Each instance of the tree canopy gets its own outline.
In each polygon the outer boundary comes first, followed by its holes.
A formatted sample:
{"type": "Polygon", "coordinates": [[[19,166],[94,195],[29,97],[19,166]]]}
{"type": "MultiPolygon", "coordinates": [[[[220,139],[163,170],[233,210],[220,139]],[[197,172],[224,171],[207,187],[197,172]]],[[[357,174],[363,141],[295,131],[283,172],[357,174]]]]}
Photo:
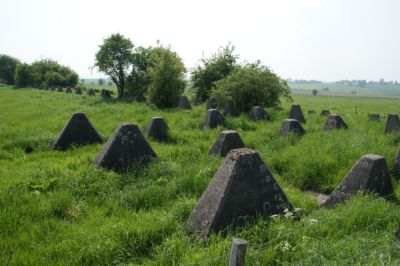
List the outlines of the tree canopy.
{"type": "Polygon", "coordinates": [[[109,76],[113,82],[117,86],[118,92],[118,97],[121,98],[124,96],[127,77],[128,77],[132,64],[132,51],[134,46],[130,39],[126,38],[122,34],[117,33],[112,35],[104,40],[95,56],[95,67],[97,67],[99,71],[103,72],[109,76]]]}
{"type": "Polygon", "coordinates": [[[15,79],[14,79],[17,66],[20,62],[19,60],[13,57],[6,55],[0,55],[0,82],[2,81],[9,85],[13,85],[15,83],[15,79]]]}

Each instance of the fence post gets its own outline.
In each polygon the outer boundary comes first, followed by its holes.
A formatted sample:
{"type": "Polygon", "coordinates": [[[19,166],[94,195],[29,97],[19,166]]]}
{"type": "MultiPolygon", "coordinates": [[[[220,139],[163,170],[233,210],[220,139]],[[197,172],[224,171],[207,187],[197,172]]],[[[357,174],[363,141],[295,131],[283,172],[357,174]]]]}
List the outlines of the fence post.
{"type": "Polygon", "coordinates": [[[245,264],[245,258],[247,246],[247,241],[242,239],[236,238],[232,238],[231,247],[230,259],[229,266],[244,266],[245,264]]]}

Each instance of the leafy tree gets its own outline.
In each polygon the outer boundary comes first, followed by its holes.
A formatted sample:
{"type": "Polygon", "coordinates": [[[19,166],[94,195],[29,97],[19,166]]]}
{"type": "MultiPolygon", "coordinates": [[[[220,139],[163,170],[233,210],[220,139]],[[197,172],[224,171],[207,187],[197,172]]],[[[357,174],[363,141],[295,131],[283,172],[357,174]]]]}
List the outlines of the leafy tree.
{"type": "Polygon", "coordinates": [[[312,93],[314,96],[318,94],[318,90],[317,89],[313,89],[312,92],[312,93]]]}
{"type": "Polygon", "coordinates": [[[149,85],[149,76],[147,70],[149,65],[150,55],[152,51],[151,47],[149,48],[139,47],[135,49],[132,55],[132,61],[131,59],[132,66],[132,70],[127,79],[127,94],[133,97],[138,100],[144,100],[144,95],[149,85]]]}
{"type": "Polygon", "coordinates": [[[98,79],[98,85],[102,86],[102,85],[106,84],[105,83],[104,79],[100,79],[102,78],[98,79]]]}
{"type": "Polygon", "coordinates": [[[68,67],[61,65],[55,61],[50,59],[45,59],[43,60],[36,61],[31,65],[32,73],[32,83],[37,84],[42,84],[49,87],[54,86],[66,86],[75,87],[78,82],[79,78],[77,74],[73,70],[68,67]]]}
{"type": "Polygon", "coordinates": [[[120,98],[124,97],[127,76],[131,67],[132,52],[133,46],[132,42],[127,38],[120,34],[113,34],[104,40],[103,44],[100,45],[98,51],[95,56],[95,66],[102,72],[109,76],[113,82],[117,86],[118,92],[118,97],[120,98]]]}
{"type": "Polygon", "coordinates": [[[19,60],[10,56],[6,55],[0,55],[0,80],[4,81],[7,84],[11,85],[15,83],[15,79],[14,81],[17,65],[21,63],[20,62],[19,60]]]}
{"type": "Polygon", "coordinates": [[[24,63],[22,64],[18,64],[16,68],[15,75],[15,85],[19,87],[25,87],[31,84],[32,84],[32,67],[28,64],[24,63]]]}
{"type": "Polygon", "coordinates": [[[184,75],[185,69],[181,59],[176,53],[167,48],[161,47],[153,48],[149,56],[149,60],[147,69],[149,81],[149,85],[147,94],[149,101],[153,103],[158,107],[172,107],[176,106],[179,97],[183,91],[185,84],[184,75]]]}
{"type": "Polygon", "coordinates": [[[201,64],[194,69],[191,74],[192,85],[196,92],[197,99],[204,101],[210,97],[210,94],[215,82],[222,79],[231,73],[231,72],[235,67],[238,56],[233,54],[235,48],[229,44],[224,47],[219,49],[217,53],[212,55],[211,58],[201,59],[201,64]]]}
{"type": "Polygon", "coordinates": [[[249,111],[252,106],[258,105],[268,107],[275,107],[280,105],[280,97],[282,96],[291,101],[293,101],[289,94],[290,93],[290,89],[286,81],[280,78],[269,70],[268,67],[261,65],[260,61],[257,62],[236,67],[227,77],[219,81],[215,82],[215,87],[212,92],[212,95],[222,102],[228,100],[233,100],[239,111],[249,111]]]}

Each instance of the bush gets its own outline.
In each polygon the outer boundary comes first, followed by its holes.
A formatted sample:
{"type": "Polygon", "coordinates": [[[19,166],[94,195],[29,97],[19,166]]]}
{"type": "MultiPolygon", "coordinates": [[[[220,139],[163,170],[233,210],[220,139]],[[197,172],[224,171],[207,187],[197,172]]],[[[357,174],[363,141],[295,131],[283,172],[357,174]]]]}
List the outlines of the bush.
{"type": "Polygon", "coordinates": [[[203,101],[207,100],[210,96],[210,94],[215,82],[224,78],[229,75],[236,65],[237,55],[233,55],[234,47],[228,45],[221,49],[215,54],[213,54],[211,58],[201,60],[202,65],[198,65],[191,73],[192,86],[196,91],[196,99],[203,101]]]}
{"type": "Polygon", "coordinates": [[[0,55],[0,80],[4,81],[5,83],[9,85],[13,85],[15,82],[15,74],[17,66],[20,62],[19,60],[10,56],[6,55],[0,55]]]}
{"type": "Polygon", "coordinates": [[[147,94],[148,100],[158,107],[175,107],[179,97],[182,93],[185,86],[184,74],[185,70],[184,65],[178,55],[170,50],[170,48],[158,47],[153,49],[149,57],[149,64],[147,69],[149,80],[149,85],[147,94]]]}
{"type": "Polygon", "coordinates": [[[229,100],[233,100],[240,112],[249,111],[251,107],[257,105],[267,107],[275,107],[280,105],[280,97],[282,96],[291,101],[293,101],[289,94],[290,93],[290,89],[285,80],[283,80],[273,73],[265,66],[261,65],[260,61],[257,62],[237,67],[225,78],[215,83],[215,89],[213,89],[212,94],[220,103],[229,100]]]}
{"type": "Polygon", "coordinates": [[[18,87],[25,87],[31,84],[32,84],[32,67],[28,64],[22,63],[24,64],[18,64],[16,68],[15,75],[15,85],[18,87]]]}

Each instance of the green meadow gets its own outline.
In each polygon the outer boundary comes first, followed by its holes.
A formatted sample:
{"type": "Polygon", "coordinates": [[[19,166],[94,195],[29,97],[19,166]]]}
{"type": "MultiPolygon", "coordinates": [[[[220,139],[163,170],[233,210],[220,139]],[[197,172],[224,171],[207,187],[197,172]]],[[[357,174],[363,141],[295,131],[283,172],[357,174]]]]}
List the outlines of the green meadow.
{"type": "Polygon", "coordinates": [[[279,136],[280,123],[287,118],[291,103],[282,100],[282,108],[267,110],[271,117],[271,121],[261,122],[248,121],[246,113],[236,118],[228,117],[226,128],[203,129],[202,124],[206,111],[205,105],[193,106],[193,110],[160,109],[137,102],[110,100],[87,96],[32,89],[15,89],[0,86],[0,265],[228,265],[231,237],[241,237],[249,242],[246,258],[246,265],[400,265],[400,242],[394,237],[400,221],[398,181],[392,170],[400,139],[400,134],[383,134],[387,113],[400,113],[400,101],[393,99],[354,98],[293,95],[294,102],[300,104],[307,121],[304,127],[307,133],[302,137],[291,136],[284,138],[279,136]],[[242,228],[211,236],[206,242],[187,232],[186,220],[221,163],[222,157],[208,156],[208,150],[223,129],[232,129],[238,131],[247,147],[256,150],[270,169],[300,216],[300,220],[293,219],[291,215],[252,220],[242,228]],[[77,147],[64,151],[49,151],[50,147],[73,112],[85,112],[104,140],[108,139],[120,123],[134,122],[143,130],[153,116],[164,116],[171,130],[171,141],[162,144],[150,139],[150,143],[158,156],[158,161],[123,174],[96,168],[93,161],[102,148],[102,144],[77,147]],[[315,193],[330,194],[361,156],[370,153],[385,156],[395,189],[394,199],[386,200],[375,195],[359,195],[333,209],[320,209],[315,193]],[[342,116],[350,129],[330,132],[321,131],[325,118],[318,115],[323,108],[342,116]],[[368,121],[368,113],[380,113],[382,121],[368,121]],[[25,147],[33,147],[33,153],[25,153],[25,147]],[[317,114],[306,114],[312,108],[317,114]]]}

